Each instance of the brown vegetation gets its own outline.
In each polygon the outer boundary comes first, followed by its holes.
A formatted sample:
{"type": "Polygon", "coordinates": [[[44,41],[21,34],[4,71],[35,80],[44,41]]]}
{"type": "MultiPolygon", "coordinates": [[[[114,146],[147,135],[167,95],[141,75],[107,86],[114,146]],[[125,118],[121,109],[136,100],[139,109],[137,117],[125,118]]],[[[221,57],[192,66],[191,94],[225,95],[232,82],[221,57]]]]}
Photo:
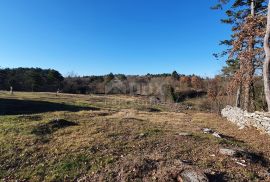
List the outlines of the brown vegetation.
{"type": "MultiPolygon", "coordinates": [[[[29,100],[42,102],[59,103],[81,107],[80,111],[70,112],[69,108],[65,108],[61,111],[39,110],[39,113],[22,115],[16,115],[16,111],[21,114],[24,108],[14,110],[13,115],[0,115],[0,143],[1,147],[0,154],[0,176],[5,181],[19,180],[32,181],[71,181],[75,180],[90,181],[175,181],[183,170],[188,169],[198,170],[206,174],[210,180],[243,181],[269,181],[269,175],[269,159],[270,150],[268,142],[269,136],[260,133],[254,129],[248,128],[240,131],[233,125],[214,114],[207,113],[198,109],[202,102],[201,98],[189,99],[179,104],[177,110],[173,110],[171,105],[160,104],[152,105],[144,97],[132,97],[123,95],[113,96],[95,96],[63,94],[58,95],[45,93],[15,93],[11,96],[6,92],[1,92],[0,99],[29,100]],[[224,147],[244,151],[241,155],[233,157],[223,155],[219,153],[219,149],[224,147]],[[222,134],[222,138],[217,138],[213,135],[204,133],[202,128],[210,128],[222,134]],[[243,167],[236,162],[244,161],[247,166],[243,167]],[[83,108],[99,108],[92,110],[87,110],[83,108]]],[[[0,102],[1,107],[5,107],[6,102],[0,102]]],[[[30,108],[34,102],[29,102],[27,107],[30,108]]],[[[39,108],[38,104],[33,107],[39,108]]]]}

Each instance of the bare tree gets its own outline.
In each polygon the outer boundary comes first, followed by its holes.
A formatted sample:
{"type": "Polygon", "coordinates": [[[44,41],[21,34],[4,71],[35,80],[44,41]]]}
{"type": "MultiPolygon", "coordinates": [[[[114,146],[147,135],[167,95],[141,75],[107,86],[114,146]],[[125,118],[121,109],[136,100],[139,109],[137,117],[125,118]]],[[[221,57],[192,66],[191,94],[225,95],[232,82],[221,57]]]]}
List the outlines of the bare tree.
{"type": "Polygon", "coordinates": [[[268,8],[267,23],[266,32],[264,40],[265,59],[265,61],[264,65],[263,70],[264,86],[266,99],[268,107],[268,113],[270,110],[270,47],[269,43],[270,33],[270,2],[269,0],[268,8]]]}

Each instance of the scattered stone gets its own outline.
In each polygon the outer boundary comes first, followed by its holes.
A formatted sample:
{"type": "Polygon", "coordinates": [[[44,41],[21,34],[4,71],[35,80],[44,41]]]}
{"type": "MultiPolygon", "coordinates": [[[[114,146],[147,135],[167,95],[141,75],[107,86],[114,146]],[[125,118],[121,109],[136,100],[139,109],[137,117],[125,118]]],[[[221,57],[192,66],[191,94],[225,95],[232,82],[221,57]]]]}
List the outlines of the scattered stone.
{"type": "Polygon", "coordinates": [[[232,149],[221,148],[219,151],[222,155],[232,156],[236,155],[237,151],[232,149]]]}
{"type": "Polygon", "coordinates": [[[206,134],[213,133],[215,132],[211,129],[207,128],[203,128],[203,132],[206,134]]]}
{"type": "Polygon", "coordinates": [[[185,170],[177,177],[177,181],[180,182],[207,182],[209,181],[205,174],[199,171],[188,169],[190,170],[185,170]]]}
{"type": "Polygon", "coordinates": [[[241,126],[240,125],[239,130],[243,130],[245,127],[246,126],[241,126]]]}
{"type": "Polygon", "coordinates": [[[142,138],[146,136],[146,134],[144,133],[140,133],[138,137],[138,138],[142,138]]]}
{"type": "Polygon", "coordinates": [[[236,164],[238,164],[244,167],[248,166],[247,165],[243,163],[236,161],[236,164]]]}
{"type": "Polygon", "coordinates": [[[246,161],[245,160],[241,160],[242,163],[246,163],[246,161]]]}
{"type": "Polygon", "coordinates": [[[222,138],[220,134],[216,132],[215,131],[212,135],[218,138],[222,138]]]}
{"type": "Polygon", "coordinates": [[[193,134],[186,132],[181,132],[177,134],[180,136],[191,136],[193,134]]]}
{"type": "Polygon", "coordinates": [[[220,138],[222,138],[220,134],[217,132],[211,129],[207,128],[203,128],[203,130],[202,131],[206,134],[211,134],[215,137],[220,138]]]}
{"type": "Polygon", "coordinates": [[[235,162],[237,164],[243,167],[246,167],[247,165],[245,160],[233,159],[235,162]]]}

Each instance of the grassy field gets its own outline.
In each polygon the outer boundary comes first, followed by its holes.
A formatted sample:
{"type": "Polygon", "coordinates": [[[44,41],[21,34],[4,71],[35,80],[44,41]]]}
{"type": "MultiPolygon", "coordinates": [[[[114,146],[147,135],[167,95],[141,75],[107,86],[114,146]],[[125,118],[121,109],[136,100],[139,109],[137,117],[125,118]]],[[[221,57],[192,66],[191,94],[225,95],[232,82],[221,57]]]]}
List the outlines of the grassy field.
{"type": "Polygon", "coordinates": [[[270,152],[270,137],[252,128],[248,128],[241,130],[215,114],[194,110],[185,110],[185,104],[173,107],[169,105],[153,105],[147,102],[147,98],[122,96],[98,96],[61,94],[57,96],[53,93],[15,93],[11,95],[6,92],[0,92],[0,180],[5,181],[134,181],[176,181],[178,174],[185,169],[191,168],[204,172],[211,181],[270,181],[270,168],[269,164],[270,152]],[[220,154],[220,148],[227,148],[242,151],[239,155],[233,157],[220,154]],[[221,139],[209,134],[205,134],[201,129],[210,128],[223,135],[221,139]]]}

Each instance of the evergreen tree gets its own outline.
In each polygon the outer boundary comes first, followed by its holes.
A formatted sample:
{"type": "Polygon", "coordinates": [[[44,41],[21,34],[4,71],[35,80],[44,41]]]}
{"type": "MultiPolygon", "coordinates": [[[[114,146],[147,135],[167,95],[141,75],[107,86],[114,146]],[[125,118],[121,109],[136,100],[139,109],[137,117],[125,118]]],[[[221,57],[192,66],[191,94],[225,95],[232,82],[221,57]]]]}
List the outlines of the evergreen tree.
{"type": "Polygon", "coordinates": [[[107,83],[114,79],[115,77],[113,73],[110,73],[106,76],[105,81],[107,83]]]}
{"type": "Polygon", "coordinates": [[[173,71],[171,77],[175,80],[179,80],[180,77],[178,73],[176,72],[178,71],[173,71]]]}
{"type": "Polygon", "coordinates": [[[227,55],[230,60],[236,60],[235,64],[239,63],[238,70],[234,76],[235,77],[233,83],[240,88],[237,90],[242,90],[240,87],[243,87],[244,102],[243,107],[245,110],[249,110],[253,100],[254,93],[252,93],[253,89],[253,78],[256,71],[257,66],[262,62],[262,53],[263,55],[262,46],[262,33],[265,27],[265,20],[263,16],[257,15],[266,8],[266,0],[219,0],[219,3],[212,9],[220,9],[226,11],[226,18],[221,20],[223,23],[231,25],[232,29],[232,33],[230,39],[221,41],[222,46],[227,44],[228,48],[220,54],[215,54],[216,57],[227,55]]]}
{"type": "Polygon", "coordinates": [[[226,67],[225,65],[222,69],[222,75],[226,77],[229,77],[230,78],[234,76],[235,74],[239,69],[239,60],[234,60],[230,59],[226,61],[226,67]]]}

